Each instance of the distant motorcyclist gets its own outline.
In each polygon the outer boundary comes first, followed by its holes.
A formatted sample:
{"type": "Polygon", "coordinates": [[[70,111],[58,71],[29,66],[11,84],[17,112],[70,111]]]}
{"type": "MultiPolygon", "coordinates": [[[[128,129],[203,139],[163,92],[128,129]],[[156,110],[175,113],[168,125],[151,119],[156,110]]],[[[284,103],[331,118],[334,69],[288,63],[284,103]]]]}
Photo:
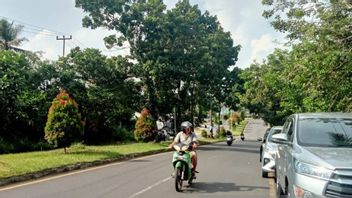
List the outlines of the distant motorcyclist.
{"type": "Polygon", "coordinates": [[[192,164],[193,165],[192,172],[194,173],[198,172],[196,171],[197,163],[197,155],[195,150],[198,146],[199,145],[198,140],[196,135],[193,131],[193,125],[188,121],[186,121],[181,123],[181,129],[182,131],[177,134],[175,138],[173,143],[170,146],[171,149],[175,144],[182,143],[188,145],[190,145],[190,152],[192,164]]]}

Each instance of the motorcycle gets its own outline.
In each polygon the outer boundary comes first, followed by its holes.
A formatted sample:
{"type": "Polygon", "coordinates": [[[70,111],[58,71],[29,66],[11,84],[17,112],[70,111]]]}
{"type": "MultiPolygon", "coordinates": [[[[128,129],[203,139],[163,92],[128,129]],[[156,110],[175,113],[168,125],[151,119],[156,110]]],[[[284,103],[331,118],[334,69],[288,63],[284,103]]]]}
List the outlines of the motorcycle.
{"type": "Polygon", "coordinates": [[[177,192],[181,192],[182,190],[183,185],[183,181],[188,181],[188,184],[191,185],[195,176],[192,173],[192,169],[191,156],[189,152],[190,148],[190,145],[180,143],[173,146],[175,150],[173,157],[172,163],[174,168],[174,173],[173,175],[175,179],[175,187],[177,192]]]}
{"type": "Polygon", "coordinates": [[[170,128],[166,126],[164,127],[163,127],[161,131],[164,133],[166,141],[167,140],[171,140],[171,141],[175,138],[176,134],[173,129],[170,128]]]}
{"type": "Polygon", "coordinates": [[[231,135],[226,135],[226,141],[228,146],[231,146],[233,142],[233,136],[231,135]]]}
{"type": "Polygon", "coordinates": [[[241,133],[240,136],[240,137],[243,142],[245,138],[243,133],[241,133]]]}

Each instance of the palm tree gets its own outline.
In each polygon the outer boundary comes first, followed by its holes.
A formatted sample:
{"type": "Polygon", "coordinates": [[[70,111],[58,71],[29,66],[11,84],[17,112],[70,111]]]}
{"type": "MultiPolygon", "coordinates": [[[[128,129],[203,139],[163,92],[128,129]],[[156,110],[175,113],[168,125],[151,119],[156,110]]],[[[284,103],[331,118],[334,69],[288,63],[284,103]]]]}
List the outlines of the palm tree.
{"type": "Polygon", "coordinates": [[[22,30],[23,26],[19,25],[14,25],[14,22],[10,23],[6,20],[5,19],[1,19],[0,22],[0,49],[8,50],[11,49],[18,49],[13,47],[14,46],[19,46],[22,42],[28,40],[25,38],[17,38],[22,30]]]}

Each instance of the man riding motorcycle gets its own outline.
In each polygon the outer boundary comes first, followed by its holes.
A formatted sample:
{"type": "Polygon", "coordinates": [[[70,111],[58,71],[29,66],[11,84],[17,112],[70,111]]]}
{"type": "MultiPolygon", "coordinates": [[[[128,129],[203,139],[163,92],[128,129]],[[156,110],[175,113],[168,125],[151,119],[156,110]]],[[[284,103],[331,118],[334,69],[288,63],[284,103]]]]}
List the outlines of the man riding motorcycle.
{"type": "Polygon", "coordinates": [[[177,134],[175,138],[173,143],[168,147],[173,148],[173,146],[179,143],[184,143],[182,144],[190,145],[190,152],[192,164],[193,166],[192,171],[193,175],[198,172],[196,171],[197,163],[197,155],[195,150],[198,146],[199,145],[198,140],[196,135],[193,131],[193,125],[188,121],[186,121],[181,123],[181,129],[182,131],[177,134]]]}

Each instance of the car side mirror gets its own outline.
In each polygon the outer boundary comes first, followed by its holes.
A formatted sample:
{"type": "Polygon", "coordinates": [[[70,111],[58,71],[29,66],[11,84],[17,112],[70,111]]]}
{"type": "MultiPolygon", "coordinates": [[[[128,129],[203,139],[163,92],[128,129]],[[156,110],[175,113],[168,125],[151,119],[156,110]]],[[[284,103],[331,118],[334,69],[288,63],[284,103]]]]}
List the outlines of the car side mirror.
{"type": "Polygon", "coordinates": [[[280,144],[286,144],[288,143],[288,139],[287,134],[281,133],[280,134],[276,134],[271,137],[272,142],[280,144]]]}
{"type": "Polygon", "coordinates": [[[262,138],[258,138],[257,141],[262,141],[262,138]]]}

